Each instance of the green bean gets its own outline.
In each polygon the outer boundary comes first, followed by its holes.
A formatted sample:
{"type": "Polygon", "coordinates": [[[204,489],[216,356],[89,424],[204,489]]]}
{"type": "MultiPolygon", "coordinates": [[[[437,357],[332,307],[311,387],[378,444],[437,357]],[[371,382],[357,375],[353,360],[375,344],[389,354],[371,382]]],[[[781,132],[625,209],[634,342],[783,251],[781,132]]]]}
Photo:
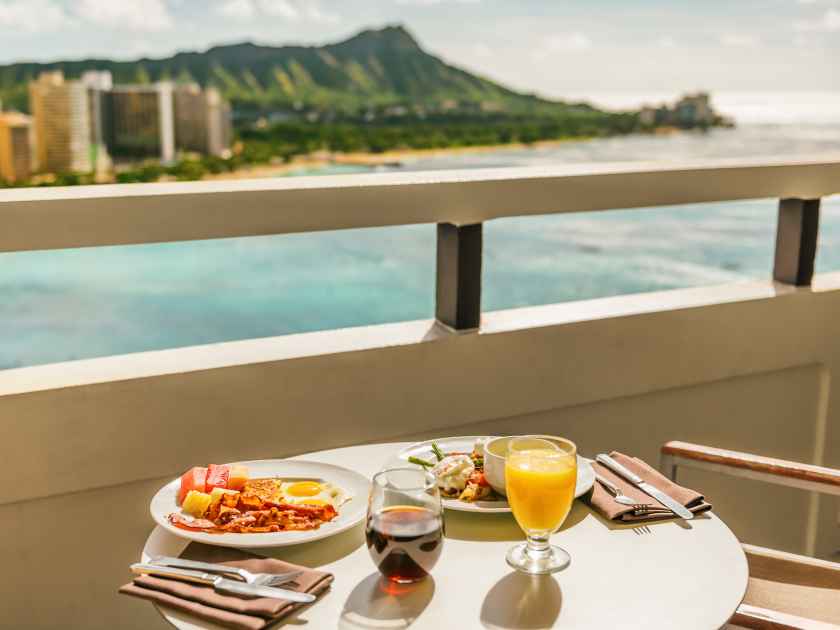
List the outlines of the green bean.
{"type": "Polygon", "coordinates": [[[409,456],[408,459],[409,462],[418,465],[425,467],[433,467],[433,464],[424,460],[413,456],[409,456]]]}
{"type": "Polygon", "coordinates": [[[436,443],[432,442],[431,446],[434,453],[438,460],[439,461],[443,460],[445,456],[444,454],[437,445],[436,443]]]}

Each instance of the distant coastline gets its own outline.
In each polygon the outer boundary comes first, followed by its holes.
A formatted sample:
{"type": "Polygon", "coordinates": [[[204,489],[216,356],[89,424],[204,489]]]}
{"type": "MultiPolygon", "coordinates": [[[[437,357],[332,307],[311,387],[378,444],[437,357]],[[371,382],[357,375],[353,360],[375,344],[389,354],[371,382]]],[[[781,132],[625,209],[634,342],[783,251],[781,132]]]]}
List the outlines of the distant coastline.
{"type": "MultiPolygon", "coordinates": [[[[577,142],[586,142],[604,137],[591,135],[551,140],[543,140],[532,143],[514,142],[508,143],[425,149],[396,149],[377,153],[368,151],[340,152],[317,151],[307,154],[293,157],[290,161],[272,164],[255,164],[230,172],[206,175],[203,179],[213,180],[249,179],[269,177],[292,176],[303,170],[312,171],[338,166],[352,166],[374,169],[378,167],[399,168],[417,160],[464,155],[474,155],[507,151],[547,149],[577,142]]],[[[659,127],[644,133],[647,135],[659,135],[664,136],[692,132],[675,127],[659,127]]]]}
{"type": "MultiPolygon", "coordinates": [[[[203,179],[212,180],[246,179],[292,175],[301,170],[315,170],[337,166],[353,166],[375,168],[384,166],[397,168],[415,160],[462,155],[471,155],[509,150],[518,150],[548,148],[559,146],[571,142],[584,142],[597,138],[597,135],[564,139],[540,141],[529,144],[518,142],[510,143],[427,149],[398,149],[377,153],[361,151],[351,152],[336,152],[316,151],[309,154],[294,157],[290,161],[276,164],[261,164],[249,166],[230,172],[206,175],[203,179]]],[[[666,133],[672,133],[681,131],[674,129],[666,133]]]]}

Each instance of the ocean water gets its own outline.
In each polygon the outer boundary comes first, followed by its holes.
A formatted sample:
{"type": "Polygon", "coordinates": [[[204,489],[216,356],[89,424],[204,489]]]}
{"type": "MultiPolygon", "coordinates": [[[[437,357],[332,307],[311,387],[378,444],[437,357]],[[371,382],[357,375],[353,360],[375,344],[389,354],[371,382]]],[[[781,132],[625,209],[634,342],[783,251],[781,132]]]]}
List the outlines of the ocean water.
{"type": "MultiPolygon", "coordinates": [[[[150,245],[0,254],[0,369],[105,355],[316,330],[432,317],[434,297],[435,229],[433,225],[150,245]]],[[[486,224],[483,309],[490,310],[673,288],[739,282],[770,277],[774,244],[776,200],[767,200],[497,220],[486,224]]],[[[426,158],[407,162],[402,168],[416,170],[609,161],[675,161],[693,158],[752,156],[780,158],[840,153],[840,98],[815,106],[812,97],[796,97],[820,117],[783,109],[776,115],[746,98],[741,103],[746,121],[738,129],[664,136],[638,136],[568,143],[554,148],[519,149],[426,158]]],[[[824,199],[817,266],[819,272],[840,269],[840,198],[824,199]]],[[[347,167],[318,172],[356,171],[347,167]]]]}

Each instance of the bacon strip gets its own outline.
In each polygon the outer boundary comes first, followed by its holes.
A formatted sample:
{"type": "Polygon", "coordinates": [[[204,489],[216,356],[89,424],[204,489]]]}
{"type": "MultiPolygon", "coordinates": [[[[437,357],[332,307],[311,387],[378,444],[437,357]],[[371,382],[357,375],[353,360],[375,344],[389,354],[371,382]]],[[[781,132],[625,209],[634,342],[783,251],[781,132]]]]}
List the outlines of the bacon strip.
{"type": "Polygon", "coordinates": [[[224,494],[219,502],[213,505],[203,519],[189,519],[178,513],[173,513],[168,516],[170,522],[175,526],[187,530],[211,533],[256,533],[316,529],[323,523],[333,520],[337,515],[336,509],[330,504],[320,505],[292,504],[272,501],[277,498],[280,481],[273,479],[255,479],[248,482],[242,492],[224,494]]]}
{"type": "Polygon", "coordinates": [[[217,531],[221,531],[214,522],[206,519],[188,519],[177,513],[172,513],[168,516],[170,523],[177,527],[188,530],[203,531],[210,533],[217,531]]]}
{"type": "Polygon", "coordinates": [[[287,504],[283,503],[277,504],[266,502],[263,510],[250,510],[242,514],[232,508],[223,508],[215,520],[203,519],[189,519],[177,513],[170,514],[168,518],[173,525],[183,529],[208,533],[260,533],[295,530],[300,531],[316,529],[323,523],[334,519],[338,514],[332,505],[318,506],[287,504]]]}

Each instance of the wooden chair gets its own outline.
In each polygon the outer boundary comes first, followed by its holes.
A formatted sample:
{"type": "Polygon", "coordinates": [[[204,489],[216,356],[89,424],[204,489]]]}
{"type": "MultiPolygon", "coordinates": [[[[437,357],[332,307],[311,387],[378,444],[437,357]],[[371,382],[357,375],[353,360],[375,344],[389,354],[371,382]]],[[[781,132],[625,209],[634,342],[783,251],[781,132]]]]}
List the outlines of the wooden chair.
{"type": "MultiPolygon", "coordinates": [[[[736,627],[764,630],[812,629],[816,630],[840,628],[840,564],[749,545],[743,545],[749,565],[749,585],[744,601],[730,621],[736,627]]],[[[678,466],[707,470],[783,485],[840,496],[840,470],[676,441],[670,441],[661,448],[660,470],[675,481],[678,466]]]]}

